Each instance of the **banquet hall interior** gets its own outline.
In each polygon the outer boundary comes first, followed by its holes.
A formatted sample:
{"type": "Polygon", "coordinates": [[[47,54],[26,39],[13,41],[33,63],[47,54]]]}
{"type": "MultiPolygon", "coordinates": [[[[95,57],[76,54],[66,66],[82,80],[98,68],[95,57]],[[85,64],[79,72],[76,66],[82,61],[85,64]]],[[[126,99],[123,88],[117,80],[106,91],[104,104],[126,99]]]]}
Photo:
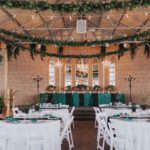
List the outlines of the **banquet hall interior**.
{"type": "Polygon", "coordinates": [[[0,0],[0,150],[150,150],[150,106],[150,12],[150,0],[0,0]]]}

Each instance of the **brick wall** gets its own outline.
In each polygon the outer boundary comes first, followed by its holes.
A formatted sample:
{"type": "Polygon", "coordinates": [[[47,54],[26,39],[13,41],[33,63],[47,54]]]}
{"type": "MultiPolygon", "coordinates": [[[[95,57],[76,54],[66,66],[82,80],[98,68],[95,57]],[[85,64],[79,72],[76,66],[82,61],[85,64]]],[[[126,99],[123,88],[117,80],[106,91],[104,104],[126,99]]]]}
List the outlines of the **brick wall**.
{"type": "MultiPolygon", "coordinates": [[[[8,63],[8,87],[12,88],[16,90],[17,90],[15,103],[18,105],[25,104],[31,104],[37,101],[37,93],[36,84],[33,80],[33,77],[40,75],[43,79],[40,84],[40,91],[45,91],[45,90],[48,85],[48,72],[49,58],[45,58],[44,61],[41,61],[40,57],[36,56],[35,60],[32,60],[27,52],[21,52],[20,55],[17,60],[13,59],[8,63]]],[[[136,79],[133,83],[133,100],[135,101],[139,101],[143,98],[142,97],[146,96],[150,98],[150,59],[147,59],[143,54],[143,48],[145,47],[140,47],[134,59],[135,60],[131,60],[130,55],[131,54],[127,52],[119,61],[115,56],[113,56],[116,60],[116,81],[117,89],[125,93],[125,94],[128,100],[129,96],[129,87],[128,89],[129,84],[128,83],[124,78],[131,73],[132,75],[136,77],[136,79]]],[[[3,85],[3,80],[4,76],[3,71],[3,64],[0,64],[0,89],[2,89],[3,85]]],[[[72,53],[81,53],[81,48],[77,49],[78,48],[65,48],[65,53],[71,53],[71,50],[74,49],[72,53]]],[[[83,53],[95,53],[99,52],[99,48],[84,48],[88,51],[83,51],[83,53]]],[[[49,47],[49,50],[54,51],[56,51],[56,47],[49,47]]],[[[106,86],[108,83],[108,77],[106,77],[106,86]]],[[[117,48],[115,47],[111,47],[110,50],[115,49],[117,48]]],[[[108,75],[107,70],[106,68],[106,75],[108,75]]],[[[102,80],[101,78],[101,82],[102,84],[102,80]]]]}

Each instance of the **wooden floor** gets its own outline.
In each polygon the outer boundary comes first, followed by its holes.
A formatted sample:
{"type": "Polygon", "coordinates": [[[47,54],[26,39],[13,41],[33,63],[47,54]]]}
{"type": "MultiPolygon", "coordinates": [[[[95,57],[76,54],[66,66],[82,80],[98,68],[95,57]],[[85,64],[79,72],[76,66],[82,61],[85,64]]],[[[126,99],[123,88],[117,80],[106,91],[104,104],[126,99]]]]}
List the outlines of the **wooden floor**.
{"type": "MultiPolygon", "coordinates": [[[[74,144],[75,146],[74,150],[96,150],[97,139],[96,138],[96,132],[97,132],[95,128],[94,127],[94,121],[75,121],[75,129],[73,131],[74,144]]],[[[62,145],[62,150],[69,150],[68,145],[68,144],[65,140],[62,145]]],[[[106,146],[105,150],[109,150],[107,146],[106,146]]]]}

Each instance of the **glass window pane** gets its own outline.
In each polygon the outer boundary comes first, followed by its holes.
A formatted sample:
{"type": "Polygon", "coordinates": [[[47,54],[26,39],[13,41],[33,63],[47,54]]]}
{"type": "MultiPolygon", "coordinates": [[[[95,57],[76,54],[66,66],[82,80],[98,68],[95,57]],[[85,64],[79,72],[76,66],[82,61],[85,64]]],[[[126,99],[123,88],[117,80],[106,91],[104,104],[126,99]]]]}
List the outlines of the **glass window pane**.
{"type": "Polygon", "coordinates": [[[77,60],[76,69],[76,85],[81,84],[88,85],[88,61],[85,59],[79,59],[77,60]]]}
{"type": "Polygon", "coordinates": [[[65,88],[67,86],[71,86],[71,64],[66,64],[66,68],[64,69],[66,69],[65,76],[65,88]]]}
{"type": "Polygon", "coordinates": [[[93,88],[94,86],[99,84],[99,75],[98,68],[98,64],[93,64],[93,81],[92,79],[93,83],[93,88]]]}
{"type": "Polygon", "coordinates": [[[54,85],[55,83],[55,63],[54,59],[50,59],[49,68],[49,85],[54,85]]]}
{"type": "Polygon", "coordinates": [[[111,64],[109,67],[109,83],[110,85],[114,85],[115,87],[115,64],[111,64]]]}

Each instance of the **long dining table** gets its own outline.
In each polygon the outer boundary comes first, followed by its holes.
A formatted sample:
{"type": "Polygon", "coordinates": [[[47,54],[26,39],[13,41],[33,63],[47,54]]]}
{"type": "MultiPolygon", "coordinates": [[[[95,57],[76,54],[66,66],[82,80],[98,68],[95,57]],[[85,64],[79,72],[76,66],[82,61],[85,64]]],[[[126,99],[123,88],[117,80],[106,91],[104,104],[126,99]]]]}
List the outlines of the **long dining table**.
{"type": "MultiPolygon", "coordinates": [[[[7,149],[5,150],[26,150],[27,144],[27,138],[29,135],[33,135],[44,136],[45,138],[44,145],[45,143],[45,150],[61,150],[60,137],[60,121],[58,120],[39,120],[35,122],[34,122],[30,120],[26,120],[10,121],[9,121],[4,120],[0,121],[0,131],[2,135],[8,138],[8,142],[7,149]]],[[[40,146],[38,145],[32,145],[32,150],[40,150],[40,146]]]]}

